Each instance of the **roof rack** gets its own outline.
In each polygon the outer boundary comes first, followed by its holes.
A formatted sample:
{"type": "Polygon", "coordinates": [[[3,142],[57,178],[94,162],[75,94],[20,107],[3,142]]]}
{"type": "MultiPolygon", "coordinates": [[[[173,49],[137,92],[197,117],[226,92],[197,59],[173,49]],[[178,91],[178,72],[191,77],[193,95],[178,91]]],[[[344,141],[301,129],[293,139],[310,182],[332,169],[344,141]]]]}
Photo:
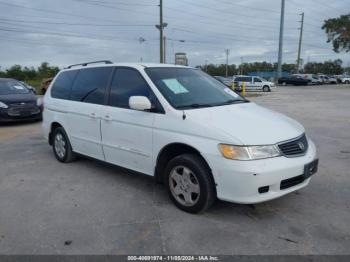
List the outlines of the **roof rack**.
{"type": "Polygon", "coordinates": [[[95,61],[84,63],[70,65],[67,67],[65,68],[69,69],[76,66],[86,66],[90,64],[101,63],[109,64],[113,64],[114,63],[109,60],[98,60],[100,61],[95,61]]]}

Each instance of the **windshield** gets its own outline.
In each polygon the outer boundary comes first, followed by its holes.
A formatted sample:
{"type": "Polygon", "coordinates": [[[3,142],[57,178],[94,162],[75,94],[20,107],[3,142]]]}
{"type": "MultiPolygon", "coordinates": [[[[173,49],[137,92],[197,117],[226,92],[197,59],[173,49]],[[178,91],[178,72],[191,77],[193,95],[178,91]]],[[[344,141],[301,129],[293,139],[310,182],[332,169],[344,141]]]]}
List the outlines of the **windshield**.
{"type": "Polygon", "coordinates": [[[9,79],[0,79],[0,95],[20,94],[25,94],[29,93],[29,90],[19,82],[15,80],[9,79]]]}
{"type": "Polygon", "coordinates": [[[197,69],[168,67],[170,68],[149,68],[145,69],[146,72],[156,86],[168,102],[176,109],[195,108],[215,106],[225,105],[229,104],[247,102],[247,101],[215,79],[201,71],[197,69]]]}

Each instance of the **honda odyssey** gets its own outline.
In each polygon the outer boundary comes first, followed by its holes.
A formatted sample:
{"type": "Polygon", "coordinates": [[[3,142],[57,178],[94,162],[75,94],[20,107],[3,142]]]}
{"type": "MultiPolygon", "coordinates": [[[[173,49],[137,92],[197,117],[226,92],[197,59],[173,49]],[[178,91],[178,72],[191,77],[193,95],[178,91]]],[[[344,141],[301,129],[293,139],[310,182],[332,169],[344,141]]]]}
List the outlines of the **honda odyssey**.
{"type": "Polygon", "coordinates": [[[277,198],[306,186],[317,169],[316,147],[299,123],[283,115],[262,107],[240,96],[215,79],[195,68],[162,64],[114,64],[109,61],[97,61],[102,64],[88,63],[70,66],[59,73],[50,85],[44,99],[43,130],[57,160],[65,163],[73,161],[77,154],[84,155],[107,162],[154,177],[156,181],[165,184],[170,197],[177,207],[188,212],[196,213],[206,209],[217,199],[244,204],[261,202],[277,198]]]}

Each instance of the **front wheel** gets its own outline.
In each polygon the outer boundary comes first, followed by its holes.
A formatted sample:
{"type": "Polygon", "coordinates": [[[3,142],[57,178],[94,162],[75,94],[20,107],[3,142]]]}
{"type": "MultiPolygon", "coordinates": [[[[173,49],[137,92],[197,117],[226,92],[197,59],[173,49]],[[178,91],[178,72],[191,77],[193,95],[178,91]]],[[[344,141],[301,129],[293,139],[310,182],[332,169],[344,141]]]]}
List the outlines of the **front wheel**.
{"type": "Polygon", "coordinates": [[[177,207],[187,212],[196,213],[204,211],[212,205],[215,199],[215,185],[209,168],[203,159],[197,155],[189,154],[185,154],[176,157],[169,162],[166,169],[166,182],[168,193],[171,199],[177,207]]]}
{"type": "Polygon", "coordinates": [[[270,92],[270,88],[268,86],[264,86],[263,88],[263,92],[270,92]]]}

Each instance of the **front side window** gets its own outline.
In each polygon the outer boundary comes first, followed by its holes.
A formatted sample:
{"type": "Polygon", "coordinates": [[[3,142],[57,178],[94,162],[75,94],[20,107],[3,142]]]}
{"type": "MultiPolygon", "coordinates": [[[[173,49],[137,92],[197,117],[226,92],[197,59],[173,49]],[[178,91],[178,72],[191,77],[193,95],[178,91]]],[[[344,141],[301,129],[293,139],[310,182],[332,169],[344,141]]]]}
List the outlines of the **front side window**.
{"type": "Polygon", "coordinates": [[[9,79],[1,79],[0,82],[0,95],[4,95],[21,94],[27,94],[30,92],[28,88],[27,88],[19,82],[15,80],[9,79]]]}
{"type": "Polygon", "coordinates": [[[98,104],[104,104],[105,91],[113,68],[111,67],[98,67],[94,68],[82,69],[77,76],[73,86],[70,98],[71,100],[89,103],[98,104]]]}
{"type": "Polygon", "coordinates": [[[153,106],[157,106],[157,102],[155,96],[145,80],[137,70],[129,68],[117,68],[112,81],[109,101],[109,105],[117,107],[129,109],[129,100],[131,96],[144,96],[148,98],[151,102],[153,106]]]}
{"type": "Polygon", "coordinates": [[[254,81],[257,82],[262,82],[262,80],[258,78],[254,78],[254,81]]]}
{"type": "Polygon", "coordinates": [[[57,78],[53,84],[51,91],[51,95],[53,98],[64,99],[69,99],[72,85],[76,76],[78,72],[78,70],[74,70],[70,71],[65,71],[59,74],[57,78]]]}
{"type": "Polygon", "coordinates": [[[146,72],[156,86],[168,102],[176,109],[195,108],[216,106],[235,103],[238,102],[247,102],[244,99],[221,83],[217,81],[210,76],[200,70],[188,68],[165,67],[163,68],[149,68],[145,69],[146,72]]]}

